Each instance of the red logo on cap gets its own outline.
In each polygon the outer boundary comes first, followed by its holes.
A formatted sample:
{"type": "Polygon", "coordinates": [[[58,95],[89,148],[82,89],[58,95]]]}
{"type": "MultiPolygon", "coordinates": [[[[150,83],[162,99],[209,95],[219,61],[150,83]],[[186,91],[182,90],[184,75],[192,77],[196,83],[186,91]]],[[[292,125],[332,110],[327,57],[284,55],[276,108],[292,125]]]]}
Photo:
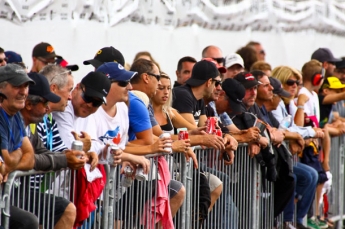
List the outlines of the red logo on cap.
{"type": "Polygon", "coordinates": [[[251,74],[249,73],[245,75],[245,79],[248,80],[255,80],[254,76],[251,74]]]}

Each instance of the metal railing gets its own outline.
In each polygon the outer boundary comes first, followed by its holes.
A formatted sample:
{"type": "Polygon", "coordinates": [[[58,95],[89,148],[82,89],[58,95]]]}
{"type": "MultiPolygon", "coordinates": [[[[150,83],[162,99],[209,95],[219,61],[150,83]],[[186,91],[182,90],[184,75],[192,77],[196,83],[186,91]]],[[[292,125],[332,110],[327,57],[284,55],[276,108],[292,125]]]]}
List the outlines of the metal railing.
{"type": "MultiPolygon", "coordinates": [[[[193,149],[198,158],[199,168],[194,170],[192,160],[186,160],[184,154],[176,153],[172,155],[165,155],[171,179],[182,183],[185,190],[185,196],[181,206],[173,219],[174,227],[179,229],[202,228],[234,229],[241,228],[273,228],[274,219],[273,214],[273,183],[263,180],[260,166],[255,159],[248,156],[247,145],[238,145],[233,165],[225,165],[223,160],[219,160],[219,150],[198,148],[193,149]],[[208,216],[204,219],[200,219],[200,194],[206,190],[200,189],[200,173],[205,174],[208,182],[214,185],[215,192],[210,194],[217,196],[211,200],[218,198],[214,203],[213,207],[208,209],[208,216]],[[220,197],[215,191],[222,184],[220,197]]],[[[132,180],[132,185],[123,188],[124,175],[120,171],[120,167],[104,165],[107,176],[105,187],[101,196],[95,203],[97,208],[84,223],[81,229],[112,228],[120,229],[129,228],[162,228],[158,214],[151,209],[162,201],[157,196],[158,189],[167,191],[169,198],[172,191],[171,185],[165,186],[156,179],[162,179],[158,159],[164,156],[156,156],[149,159],[153,165],[146,181],[132,180]]],[[[47,197],[60,196],[73,202],[74,196],[71,188],[75,175],[67,169],[55,172],[30,171],[26,172],[16,171],[10,174],[8,180],[3,186],[3,194],[0,203],[2,210],[2,226],[9,229],[9,208],[13,205],[31,212],[35,212],[38,217],[42,216],[40,221],[44,228],[51,228],[55,218],[50,209],[54,209],[55,199],[47,197]],[[45,176],[36,176],[41,173],[45,176]]],[[[333,185],[330,197],[330,210],[333,214],[331,219],[338,220],[337,228],[341,228],[344,203],[344,183],[343,179],[344,169],[344,137],[332,138],[330,162],[331,171],[333,175],[333,185]]]]}

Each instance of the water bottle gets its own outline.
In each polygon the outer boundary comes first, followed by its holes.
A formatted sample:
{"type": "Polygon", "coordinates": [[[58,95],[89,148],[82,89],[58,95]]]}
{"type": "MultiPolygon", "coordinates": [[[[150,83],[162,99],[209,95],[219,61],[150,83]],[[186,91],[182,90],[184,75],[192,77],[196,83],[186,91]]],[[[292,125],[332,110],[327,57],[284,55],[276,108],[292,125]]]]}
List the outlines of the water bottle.
{"type": "Polygon", "coordinates": [[[287,115],[287,116],[283,118],[284,119],[280,122],[279,129],[281,130],[285,130],[291,126],[292,121],[292,117],[291,115],[287,115]]]}

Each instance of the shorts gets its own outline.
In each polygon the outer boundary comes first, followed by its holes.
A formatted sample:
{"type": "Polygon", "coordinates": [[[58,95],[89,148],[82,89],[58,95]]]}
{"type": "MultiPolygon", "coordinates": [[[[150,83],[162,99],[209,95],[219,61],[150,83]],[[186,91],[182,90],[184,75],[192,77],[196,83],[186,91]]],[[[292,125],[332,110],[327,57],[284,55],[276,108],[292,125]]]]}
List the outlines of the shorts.
{"type": "Polygon", "coordinates": [[[169,194],[169,198],[171,199],[180,191],[183,186],[184,185],[180,182],[175,180],[170,180],[170,182],[168,186],[169,194]]]}
{"type": "Polygon", "coordinates": [[[44,226],[44,228],[54,228],[54,226],[60,219],[64,212],[66,208],[71,202],[68,200],[62,197],[55,196],[51,194],[42,193],[37,190],[31,190],[25,193],[24,199],[21,199],[19,203],[22,205],[24,201],[25,206],[18,206],[21,208],[30,212],[36,215],[39,219],[39,224],[44,226]],[[54,199],[55,203],[53,204],[54,199]]]}
{"type": "Polygon", "coordinates": [[[209,184],[210,188],[211,193],[212,192],[223,183],[218,177],[208,172],[205,172],[205,174],[208,179],[209,184]]]}

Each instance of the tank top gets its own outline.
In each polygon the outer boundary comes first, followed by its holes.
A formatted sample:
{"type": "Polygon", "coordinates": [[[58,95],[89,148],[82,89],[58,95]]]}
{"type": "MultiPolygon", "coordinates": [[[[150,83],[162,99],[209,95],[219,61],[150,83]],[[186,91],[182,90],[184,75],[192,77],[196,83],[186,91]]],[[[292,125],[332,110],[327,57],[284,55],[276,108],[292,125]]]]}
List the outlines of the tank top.
{"type": "Polygon", "coordinates": [[[167,118],[167,124],[163,125],[160,126],[163,132],[166,133],[170,133],[172,136],[174,133],[174,128],[172,124],[171,120],[168,114],[165,110],[162,111],[166,114],[167,118]]]}

